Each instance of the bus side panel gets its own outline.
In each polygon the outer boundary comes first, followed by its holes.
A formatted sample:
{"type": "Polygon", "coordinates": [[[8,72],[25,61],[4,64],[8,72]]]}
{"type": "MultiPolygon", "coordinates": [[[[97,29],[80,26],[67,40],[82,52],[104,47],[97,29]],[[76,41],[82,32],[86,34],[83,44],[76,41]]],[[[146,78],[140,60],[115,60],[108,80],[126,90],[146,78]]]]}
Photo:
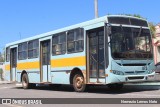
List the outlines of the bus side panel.
{"type": "MultiPolygon", "coordinates": [[[[37,69],[37,72],[28,71],[27,69],[26,73],[27,72],[30,84],[31,83],[40,83],[40,73],[37,69]]],[[[21,76],[22,72],[19,70],[18,69],[17,74],[16,81],[19,82],[21,82],[21,76]]]]}
{"type": "Polygon", "coordinates": [[[87,74],[84,72],[86,72],[85,68],[86,70],[86,66],[74,66],[70,67],[56,68],[52,69],[51,74],[51,82],[54,84],[70,84],[70,77],[71,71],[75,68],[77,68],[81,70],[83,72],[81,73],[87,74]]]}
{"type": "Polygon", "coordinates": [[[7,81],[11,81],[10,74],[10,64],[11,63],[7,62],[5,64],[4,77],[4,79],[7,81]]]}
{"type": "Polygon", "coordinates": [[[17,81],[20,82],[21,82],[21,75],[23,71],[27,72],[27,73],[29,80],[30,83],[40,83],[40,69],[39,58],[35,58],[37,59],[29,59],[23,60],[19,60],[17,64],[17,81]]]}
{"type": "Polygon", "coordinates": [[[71,54],[61,55],[53,56],[51,62],[51,80],[53,84],[70,84],[70,74],[73,69],[76,68],[80,69],[81,71],[85,71],[86,69],[86,59],[85,52],[81,52],[77,53],[73,53],[71,54]]]}
{"type": "Polygon", "coordinates": [[[4,79],[7,81],[11,81],[10,78],[10,71],[5,71],[5,74],[4,79]]]}
{"type": "Polygon", "coordinates": [[[17,73],[16,77],[17,75],[16,80],[17,82],[21,82],[21,72],[17,72],[17,73]]]}
{"type": "Polygon", "coordinates": [[[34,72],[29,73],[28,71],[29,82],[32,83],[40,83],[40,73],[39,72],[35,73],[36,72],[32,73],[34,72]]]}
{"type": "Polygon", "coordinates": [[[69,77],[70,77],[70,73],[69,73],[66,71],[67,72],[63,71],[59,71],[55,72],[51,72],[51,82],[57,84],[70,84],[69,77]]]}

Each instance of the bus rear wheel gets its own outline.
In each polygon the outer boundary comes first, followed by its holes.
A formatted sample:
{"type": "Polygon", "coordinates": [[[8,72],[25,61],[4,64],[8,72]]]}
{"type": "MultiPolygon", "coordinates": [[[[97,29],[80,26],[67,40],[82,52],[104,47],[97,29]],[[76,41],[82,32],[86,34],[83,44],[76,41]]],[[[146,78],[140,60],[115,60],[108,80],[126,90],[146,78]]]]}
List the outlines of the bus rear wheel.
{"type": "Polygon", "coordinates": [[[84,82],[84,76],[83,78],[82,74],[75,74],[73,78],[73,87],[76,92],[81,92],[85,91],[86,87],[86,84],[84,82]]]}
{"type": "Polygon", "coordinates": [[[29,82],[28,76],[25,72],[22,76],[22,87],[25,89],[33,88],[36,87],[36,84],[30,83],[29,82]]]}

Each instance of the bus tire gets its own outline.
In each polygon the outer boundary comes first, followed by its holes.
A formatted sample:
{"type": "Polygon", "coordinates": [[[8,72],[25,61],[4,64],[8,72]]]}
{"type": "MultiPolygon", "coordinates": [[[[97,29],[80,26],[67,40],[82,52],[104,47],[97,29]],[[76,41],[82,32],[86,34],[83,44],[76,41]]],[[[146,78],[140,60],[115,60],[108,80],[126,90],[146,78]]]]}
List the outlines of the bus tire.
{"type": "Polygon", "coordinates": [[[32,84],[29,83],[28,75],[25,73],[22,75],[22,86],[24,89],[28,89],[31,88],[32,84]]]}
{"type": "Polygon", "coordinates": [[[123,84],[119,84],[115,83],[116,84],[110,84],[106,85],[110,88],[109,89],[114,91],[119,90],[123,88],[123,84]]]}
{"type": "Polygon", "coordinates": [[[84,78],[82,74],[75,74],[73,78],[73,87],[76,92],[81,92],[85,91],[86,87],[86,84],[84,82],[84,78]]]}

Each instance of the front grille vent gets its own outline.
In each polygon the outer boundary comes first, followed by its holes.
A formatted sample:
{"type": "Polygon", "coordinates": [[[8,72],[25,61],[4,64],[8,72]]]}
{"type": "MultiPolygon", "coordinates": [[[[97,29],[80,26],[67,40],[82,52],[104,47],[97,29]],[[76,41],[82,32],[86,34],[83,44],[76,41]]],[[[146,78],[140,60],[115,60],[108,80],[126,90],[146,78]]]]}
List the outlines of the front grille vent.
{"type": "Polygon", "coordinates": [[[128,77],[128,80],[133,80],[144,79],[144,76],[140,76],[136,77],[128,77]]]}

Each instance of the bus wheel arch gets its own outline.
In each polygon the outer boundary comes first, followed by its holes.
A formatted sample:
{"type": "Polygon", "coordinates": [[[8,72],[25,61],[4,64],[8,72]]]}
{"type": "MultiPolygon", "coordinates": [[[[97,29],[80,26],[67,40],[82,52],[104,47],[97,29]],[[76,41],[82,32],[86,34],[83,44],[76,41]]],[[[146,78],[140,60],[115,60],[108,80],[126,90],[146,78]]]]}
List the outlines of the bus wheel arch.
{"type": "Polygon", "coordinates": [[[72,84],[75,91],[80,92],[81,92],[85,91],[86,87],[85,77],[83,72],[81,72],[83,71],[78,68],[74,68],[71,72],[70,77],[70,84],[72,84]]]}

